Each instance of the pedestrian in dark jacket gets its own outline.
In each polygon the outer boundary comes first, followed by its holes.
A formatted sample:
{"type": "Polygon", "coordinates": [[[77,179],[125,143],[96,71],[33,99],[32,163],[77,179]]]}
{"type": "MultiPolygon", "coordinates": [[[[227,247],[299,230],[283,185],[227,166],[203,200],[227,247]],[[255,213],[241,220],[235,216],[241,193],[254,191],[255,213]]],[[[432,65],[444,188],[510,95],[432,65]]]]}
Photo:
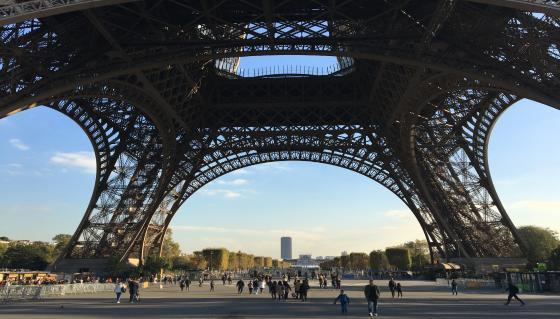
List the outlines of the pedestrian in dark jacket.
{"type": "Polygon", "coordinates": [[[310,287],[307,279],[306,279],[300,284],[300,288],[299,295],[302,302],[308,301],[307,300],[307,294],[310,287]]]}
{"type": "Polygon", "coordinates": [[[364,288],[364,292],[366,300],[368,304],[368,313],[370,317],[377,316],[378,316],[378,300],[380,296],[379,288],[375,285],[373,280],[370,280],[368,286],[367,284],[364,288]]]}
{"type": "Polygon", "coordinates": [[[400,299],[401,298],[403,297],[402,288],[402,286],[400,282],[396,284],[396,287],[397,295],[400,299]]]}
{"type": "Polygon", "coordinates": [[[129,302],[131,303],[135,303],[133,302],[138,301],[139,289],[139,284],[134,280],[129,280],[128,284],[130,297],[129,298],[129,302]]]}
{"type": "Polygon", "coordinates": [[[390,280],[388,284],[388,286],[390,290],[392,297],[393,299],[395,296],[395,291],[396,285],[394,280],[392,279],[394,278],[390,278],[390,280]]]}
{"type": "Polygon", "coordinates": [[[519,288],[510,281],[509,283],[508,281],[508,286],[505,291],[507,291],[509,292],[507,301],[505,304],[505,305],[509,305],[511,301],[512,298],[514,298],[521,303],[521,307],[525,305],[525,302],[520,299],[517,295],[518,292],[519,294],[519,288]]]}
{"type": "Polygon", "coordinates": [[[245,284],[243,280],[240,280],[236,283],[238,294],[242,294],[245,284]]]}

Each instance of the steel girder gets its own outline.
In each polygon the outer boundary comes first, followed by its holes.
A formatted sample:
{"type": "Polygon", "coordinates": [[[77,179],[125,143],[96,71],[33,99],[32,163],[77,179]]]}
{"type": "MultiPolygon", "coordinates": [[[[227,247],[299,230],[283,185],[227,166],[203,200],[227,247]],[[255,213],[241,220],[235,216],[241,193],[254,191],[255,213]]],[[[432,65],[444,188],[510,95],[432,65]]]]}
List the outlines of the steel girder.
{"type": "Polygon", "coordinates": [[[169,223],[183,202],[204,184],[232,170],[259,163],[282,160],[302,160],[331,164],[352,170],[378,181],[402,199],[414,213],[426,235],[434,258],[461,257],[517,256],[524,248],[493,187],[486,158],[488,139],[494,122],[509,105],[521,98],[530,98],[560,109],[560,24],[556,2],[504,1],[424,1],[421,6],[411,1],[265,1],[257,3],[246,1],[122,1],[75,1],[19,1],[0,9],[0,117],[38,105],[46,105],[62,112],[79,123],[93,143],[99,168],[94,193],[83,220],[60,262],[85,258],[142,258],[158,251],[169,223]],[[281,74],[252,78],[243,78],[234,72],[240,56],[295,54],[338,56],[343,70],[331,75],[289,77],[281,74]]]}

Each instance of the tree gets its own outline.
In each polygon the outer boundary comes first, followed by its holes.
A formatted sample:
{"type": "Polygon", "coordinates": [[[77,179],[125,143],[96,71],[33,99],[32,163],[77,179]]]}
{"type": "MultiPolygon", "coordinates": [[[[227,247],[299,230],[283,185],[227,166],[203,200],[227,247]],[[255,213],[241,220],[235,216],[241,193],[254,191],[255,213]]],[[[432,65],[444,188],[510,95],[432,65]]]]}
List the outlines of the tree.
{"type": "Polygon", "coordinates": [[[212,270],[224,270],[228,269],[229,255],[229,251],[224,248],[207,248],[202,250],[202,255],[203,253],[204,258],[208,264],[208,267],[212,270]]]}
{"type": "Polygon", "coordinates": [[[208,268],[208,264],[204,257],[202,252],[200,251],[195,251],[189,258],[190,260],[192,269],[196,269],[201,270],[208,268]]]}
{"type": "Polygon", "coordinates": [[[264,258],[266,257],[261,256],[257,256],[255,257],[254,258],[254,267],[259,268],[263,268],[265,265],[264,258]]]}
{"type": "Polygon", "coordinates": [[[0,240],[3,241],[9,241],[10,239],[8,237],[4,236],[0,236],[0,240]]]}
{"type": "Polygon", "coordinates": [[[405,243],[402,247],[404,248],[408,248],[411,254],[412,264],[412,268],[416,270],[422,270],[425,265],[430,264],[429,246],[426,240],[416,240],[414,241],[410,241],[405,243]]]}
{"type": "Polygon", "coordinates": [[[147,258],[144,264],[144,268],[143,268],[145,272],[151,274],[158,273],[162,270],[171,268],[171,264],[167,258],[160,256],[152,255],[147,258]]]}
{"type": "Polygon", "coordinates": [[[181,255],[181,252],[179,244],[173,240],[172,235],[172,231],[169,227],[166,231],[164,238],[162,247],[161,256],[165,258],[171,259],[174,257],[181,255]]]}
{"type": "Polygon", "coordinates": [[[350,264],[350,259],[348,255],[342,255],[344,256],[340,256],[340,267],[341,267],[345,269],[349,269],[351,265],[350,264]]]}
{"type": "Polygon", "coordinates": [[[528,250],[527,253],[527,257],[530,263],[542,262],[547,260],[550,256],[553,250],[560,246],[560,242],[558,239],[558,234],[554,231],[548,228],[544,228],[535,226],[523,226],[518,228],[519,235],[524,240],[527,245],[528,250]]]}
{"type": "Polygon", "coordinates": [[[334,259],[332,260],[328,260],[322,261],[319,265],[320,269],[325,270],[329,270],[336,267],[335,261],[334,259]]]}
{"type": "Polygon", "coordinates": [[[368,268],[369,262],[369,256],[365,253],[357,253],[353,252],[349,254],[349,267],[354,270],[363,270],[368,268]]]}
{"type": "Polygon", "coordinates": [[[241,269],[240,268],[240,262],[238,253],[234,252],[230,252],[229,255],[228,265],[228,269],[233,270],[241,269]]]}
{"type": "Polygon", "coordinates": [[[390,264],[400,270],[406,270],[410,269],[411,261],[410,252],[408,248],[402,248],[397,247],[393,248],[388,248],[384,251],[390,264]]]}
{"type": "Polygon", "coordinates": [[[264,267],[271,268],[272,266],[272,258],[270,257],[264,257],[264,267]]]}
{"type": "Polygon", "coordinates": [[[46,243],[39,242],[35,242],[28,245],[18,243],[10,244],[6,250],[2,259],[2,266],[7,268],[16,269],[44,270],[52,260],[52,247],[46,243]]]}
{"type": "Polygon", "coordinates": [[[341,257],[335,257],[333,260],[334,266],[335,268],[342,267],[341,264],[341,257]]]}
{"type": "Polygon", "coordinates": [[[191,261],[189,257],[187,256],[176,256],[172,258],[172,269],[175,270],[181,270],[185,271],[193,268],[189,267],[191,266],[191,261]]]}
{"type": "Polygon", "coordinates": [[[53,257],[55,258],[62,253],[62,252],[72,237],[72,235],[66,234],[56,234],[52,239],[55,245],[54,246],[54,250],[53,252],[55,256],[53,257]]]}
{"type": "Polygon", "coordinates": [[[551,254],[549,257],[549,259],[548,266],[550,270],[560,270],[560,246],[559,246],[551,252],[551,254]]]}
{"type": "Polygon", "coordinates": [[[390,267],[390,265],[386,255],[384,251],[380,250],[375,250],[369,253],[369,265],[371,269],[376,270],[388,270],[390,267]]]}

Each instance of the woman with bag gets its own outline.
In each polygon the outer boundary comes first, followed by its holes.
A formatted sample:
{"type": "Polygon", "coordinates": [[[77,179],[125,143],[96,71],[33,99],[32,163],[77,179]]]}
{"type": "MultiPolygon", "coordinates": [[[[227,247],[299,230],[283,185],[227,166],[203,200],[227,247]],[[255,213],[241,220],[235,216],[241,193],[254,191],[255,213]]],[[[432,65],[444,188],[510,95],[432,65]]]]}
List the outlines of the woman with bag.
{"type": "Polygon", "coordinates": [[[117,277],[115,284],[114,292],[116,293],[116,303],[120,303],[121,294],[127,291],[124,285],[120,282],[118,278],[117,277]]]}

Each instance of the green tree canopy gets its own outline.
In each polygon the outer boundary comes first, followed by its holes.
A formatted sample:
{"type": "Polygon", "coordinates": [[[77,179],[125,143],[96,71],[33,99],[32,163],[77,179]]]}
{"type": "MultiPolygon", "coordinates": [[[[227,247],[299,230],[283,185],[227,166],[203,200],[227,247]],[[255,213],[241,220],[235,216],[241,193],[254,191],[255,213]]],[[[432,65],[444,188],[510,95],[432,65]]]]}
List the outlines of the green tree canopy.
{"type": "Polygon", "coordinates": [[[202,250],[202,254],[204,258],[208,264],[209,268],[213,270],[224,270],[228,269],[229,255],[229,251],[224,248],[207,248],[202,250]]]}
{"type": "Polygon", "coordinates": [[[168,228],[166,231],[162,247],[161,256],[165,258],[171,259],[177,256],[181,255],[181,252],[179,244],[173,240],[172,234],[172,229],[168,228]]]}
{"type": "Polygon", "coordinates": [[[350,259],[348,255],[342,255],[344,256],[340,256],[340,267],[341,267],[345,269],[350,269],[351,265],[350,264],[350,259]]]}
{"type": "Polygon", "coordinates": [[[322,261],[319,265],[320,269],[325,270],[329,270],[336,267],[335,261],[334,259],[332,260],[328,260],[322,261]]]}
{"type": "Polygon", "coordinates": [[[549,259],[548,266],[550,270],[560,270],[560,247],[558,247],[552,251],[550,257],[549,255],[549,259]]]}
{"type": "Polygon", "coordinates": [[[548,228],[544,228],[535,226],[523,226],[518,228],[520,237],[524,240],[528,247],[527,257],[529,262],[533,263],[546,261],[550,256],[553,250],[560,246],[560,242],[558,238],[558,234],[554,231],[548,228]]]}
{"type": "Polygon", "coordinates": [[[412,261],[412,268],[416,270],[420,270],[424,268],[425,265],[430,264],[429,246],[426,240],[416,240],[414,241],[410,241],[403,244],[403,248],[408,248],[410,252],[412,261]]]}
{"type": "Polygon", "coordinates": [[[384,251],[390,264],[400,270],[406,270],[410,269],[411,265],[411,261],[410,252],[408,248],[397,247],[393,248],[388,248],[384,251]]]}
{"type": "Polygon", "coordinates": [[[60,254],[61,254],[63,250],[70,240],[72,236],[73,235],[65,234],[56,234],[52,239],[54,243],[55,244],[53,253],[55,254],[55,258],[60,254]]]}
{"type": "Polygon", "coordinates": [[[52,247],[46,243],[39,242],[35,242],[30,244],[24,244],[18,243],[10,244],[4,253],[2,260],[2,266],[7,268],[16,269],[44,270],[52,260],[52,247]]]}
{"type": "Polygon", "coordinates": [[[390,265],[386,255],[384,251],[380,250],[375,250],[369,253],[369,266],[374,270],[388,270],[390,267],[390,265]]]}
{"type": "Polygon", "coordinates": [[[353,252],[349,254],[349,260],[350,268],[354,270],[363,270],[368,268],[369,264],[369,256],[365,253],[359,253],[353,252]]]}
{"type": "Polygon", "coordinates": [[[168,269],[172,267],[172,265],[168,259],[164,257],[152,255],[147,258],[144,264],[144,271],[151,274],[158,273],[163,269],[168,269]]]}

